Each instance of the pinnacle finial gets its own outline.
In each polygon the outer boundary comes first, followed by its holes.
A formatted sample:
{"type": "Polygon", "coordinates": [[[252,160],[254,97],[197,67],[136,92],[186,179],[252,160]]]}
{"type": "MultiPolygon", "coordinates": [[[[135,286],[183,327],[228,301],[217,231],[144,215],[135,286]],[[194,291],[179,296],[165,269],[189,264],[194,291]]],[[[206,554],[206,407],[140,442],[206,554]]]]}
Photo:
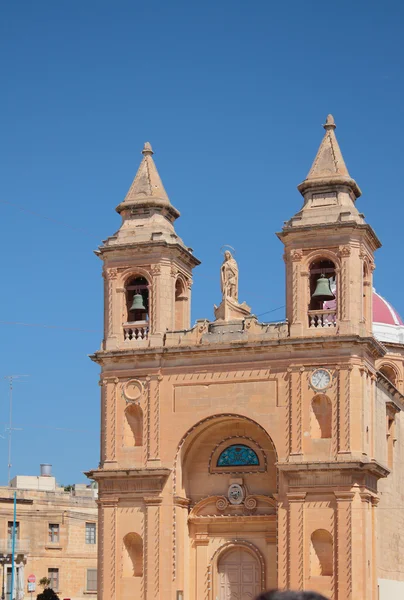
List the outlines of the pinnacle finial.
{"type": "Polygon", "coordinates": [[[152,149],[151,145],[149,142],[145,142],[144,147],[142,151],[142,153],[144,156],[149,155],[153,155],[154,153],[152,149]]]}
{"type": "Polygon", "coordinates": [[[326,119],[326,123],[323,126],[326,131],[330,129],[335,129],[336,127],[334,119],[332,115],[330,114],[329,113],[326,119]]]}

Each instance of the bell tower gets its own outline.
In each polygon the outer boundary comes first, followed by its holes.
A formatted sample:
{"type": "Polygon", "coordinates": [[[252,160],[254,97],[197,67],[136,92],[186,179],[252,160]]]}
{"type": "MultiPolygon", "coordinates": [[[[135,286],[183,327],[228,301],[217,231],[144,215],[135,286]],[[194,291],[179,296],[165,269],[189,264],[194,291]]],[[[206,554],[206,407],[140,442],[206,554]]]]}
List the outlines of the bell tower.
{"type": "Polygon", "coordinates": [[[372,335],[372,272],[374,268],[374,251],[381,245],[372,228],[365,222],[364,215],[358,211],[355,204],[362,192],[348,171],[335,135],[336,126],[332,115],[328,115],[324,126],[325,134],[307,178],[297,187],[304,199],[302,208],[286,223],[278,236],[285,246],[286,280],[286,311],[292,337],[325,336],[340,334],[350,334],[364,336],[372,335]]]}
{"type": "Polygon", "coordinates": [[[181,214],[170,202],[155,165],[151,145],[147,141],[142,151],[143,159],[126,197],[116,208],[122,219],[122,223],[118,231],[104,242],[97,252],[104,263],[103,273],[104,281],[104,331],[103,350],[111,350],[151,345],[156,346],[162,345],[165,332],[190,328],[190,313],[192,270],[199,262],[175,232],[174,222],[181,214]]]}

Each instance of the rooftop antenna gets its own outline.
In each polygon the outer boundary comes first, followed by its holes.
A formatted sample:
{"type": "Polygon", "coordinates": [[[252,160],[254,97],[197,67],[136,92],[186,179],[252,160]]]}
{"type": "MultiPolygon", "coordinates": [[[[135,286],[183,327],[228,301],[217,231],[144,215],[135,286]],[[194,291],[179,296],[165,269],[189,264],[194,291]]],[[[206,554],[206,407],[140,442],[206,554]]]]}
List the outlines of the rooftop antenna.
{"type": "Polygon", "coordinates": [[[13,384],[14,380],[26,377],[29,377],[29,375],[23,375],[10,375],[3,377],[9,381],[9,424],[7,428],[6,426],[6,431],[8,431],[8,485],[10,488],[11,478],[11,469],[12,465],[11,461],[12,441],[12,432],[14,431],[21,430],[21,428],[13,428],[12,423],[12,416],[13,394],[13,384]]]}

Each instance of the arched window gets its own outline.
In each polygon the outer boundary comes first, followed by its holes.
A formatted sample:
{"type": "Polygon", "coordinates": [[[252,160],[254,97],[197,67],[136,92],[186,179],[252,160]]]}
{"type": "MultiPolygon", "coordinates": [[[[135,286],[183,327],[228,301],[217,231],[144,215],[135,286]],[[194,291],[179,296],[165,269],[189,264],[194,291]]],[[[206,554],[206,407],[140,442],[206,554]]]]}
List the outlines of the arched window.
{"type": "Polygon", "coordinates": [[[138,404],[132,403],[134,404],[129,404],[125,410],[124,435],[124,446],[129,447],[138,446],[142,446],[143,442],[143,412],[141,408],[138,404]]]}
{"type": "Polygon", "coordinates": [[[187,308],[187,304],[188,298],[186,292],[185,285],[181,278],[177,278],[175,286],[175,330],[184,330],[187,326],[186,320],[187,308]]]}
{"type": "Polygon", "coordinates": [[[136,276],[129,279],[126,285],[126,297],[127,319],[127,323],[136,322],[144,322],[149,320],[149,288],[147,280],[144,277],[136,276]]]}
{"type": "Polygon", "coordinates": [[[337,290],[336,271],[334,263],[328,259],[319,259],[312,262],[309,269],[309,292],[310,296],[309,305],[309,327],[336,327],[337,303],[337,290]]]}
{"type": "Polygon", "coordinates": [[[217,461],[217,467],[242,466],[259,466],[259,459],[255,451],[247,445],[238,444],[229,446],[224,450],[220,454],[217,461]]]}
{"type": "Polygon", "coordinates": [[[319,529],[312,533],[311,539],[310,560],[310,573],[311,577],[324,576],[333,576],[333,543],[332,536],[327,530],[319,529]]]}
{"type": "Polygon", "coordinates": [[[379,370],[396,388],[397,386],[397,374],[393,367],[389,365],[385,364],[385,365],[380,366],[379,370]]]}
{"type": "Polygon", "coordinates": [[[123,550],[122,573],[122,577],[141,577],[143,574],[143,545],[142,538],[136,533],[131,532],[126,535],[123,540],[123,550]]]}
{"type": "Polygon", "coordinates": [[[311,414],[311,435],[312,439],[325,438],[332,438],[332,409],[331,402],[326,395],[321,394],[314,397],[311,406],[312,409],[311,414]]]}

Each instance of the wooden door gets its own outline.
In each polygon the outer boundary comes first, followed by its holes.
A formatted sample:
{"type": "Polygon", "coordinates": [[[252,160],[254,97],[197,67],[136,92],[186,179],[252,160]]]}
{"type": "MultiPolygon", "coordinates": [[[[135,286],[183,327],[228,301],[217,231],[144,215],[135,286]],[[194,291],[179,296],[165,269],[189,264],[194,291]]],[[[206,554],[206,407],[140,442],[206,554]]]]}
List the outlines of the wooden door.
{"type": "Polygon", "coordinates": [[[260,579],[260,566],[256,558],[249,552],[241,548],[226,553],[220,561],[218,567],[218,589],[217,600],[252,600],[261,592],[260,579]]]}

